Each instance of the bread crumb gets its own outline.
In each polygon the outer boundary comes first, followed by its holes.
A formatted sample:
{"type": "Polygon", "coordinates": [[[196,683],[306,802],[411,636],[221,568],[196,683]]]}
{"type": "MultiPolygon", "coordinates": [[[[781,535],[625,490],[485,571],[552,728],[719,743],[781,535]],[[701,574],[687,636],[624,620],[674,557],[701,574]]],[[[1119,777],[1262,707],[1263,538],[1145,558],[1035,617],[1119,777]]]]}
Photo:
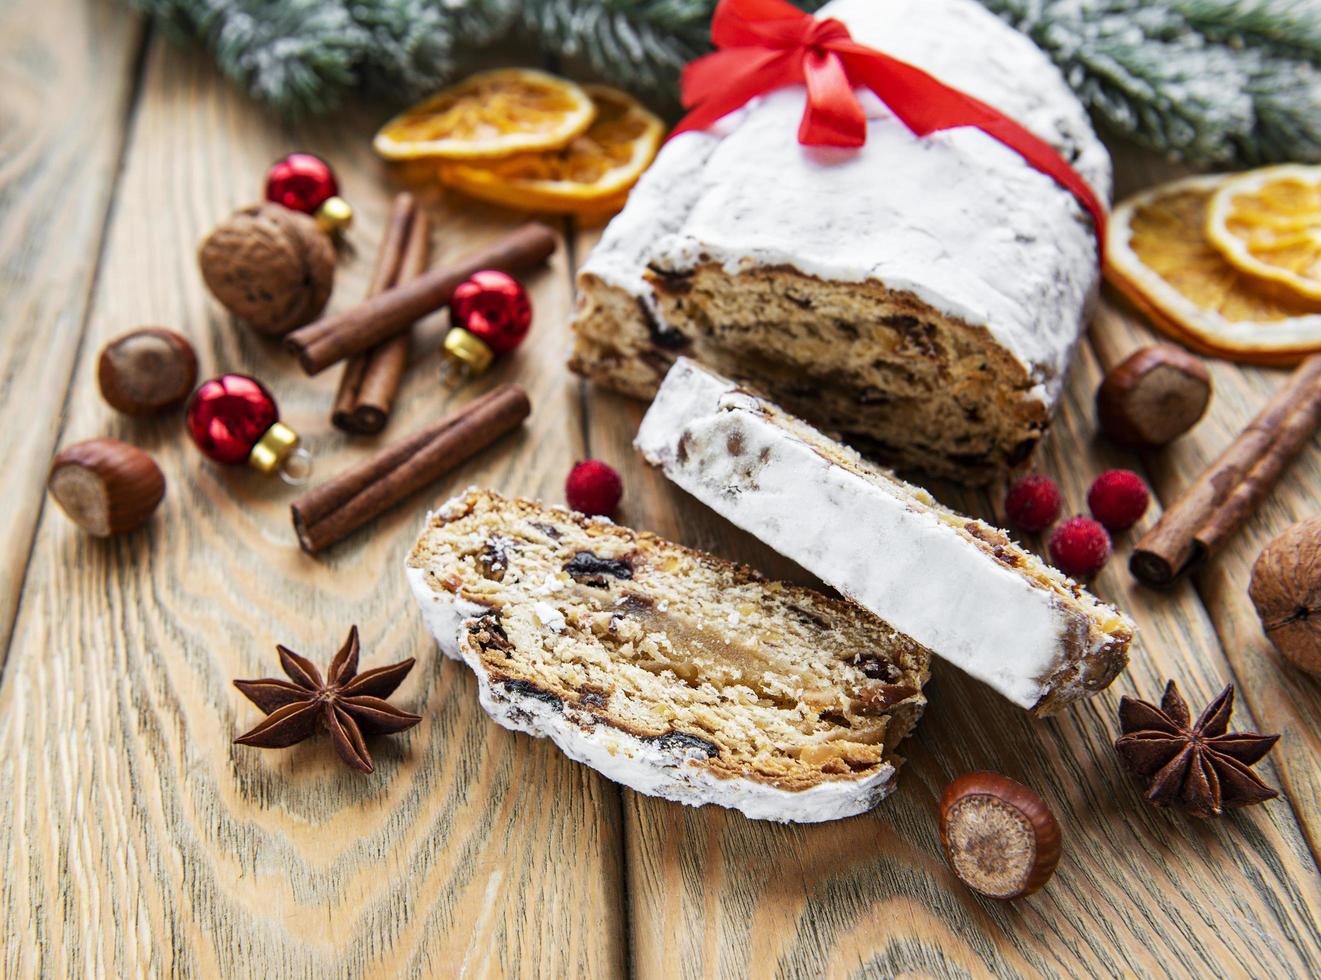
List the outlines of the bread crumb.
{"type": "Polygon", "coordinates": [[[566,627],[566,621],[564,616],[558,609],[543,601],[539,601],[533,604],[532,611],[533,617],[537,623],[555,634],[562,633],[566,627]]]}
{"type": "Polygon", "coordinates": [[[540,595],[551,595],[562,590],[566,584],[564,579],[554,572],[548,572],[543,583],[534,589],[534,593],[540,595]]]}

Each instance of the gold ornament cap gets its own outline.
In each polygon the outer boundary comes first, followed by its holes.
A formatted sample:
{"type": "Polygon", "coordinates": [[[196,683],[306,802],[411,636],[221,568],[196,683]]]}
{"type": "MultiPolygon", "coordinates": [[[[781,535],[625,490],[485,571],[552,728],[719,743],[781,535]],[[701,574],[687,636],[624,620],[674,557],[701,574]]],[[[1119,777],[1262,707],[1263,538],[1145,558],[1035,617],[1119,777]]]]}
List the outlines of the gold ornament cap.
{"type": "Polygon", "coordinates": [[[468,375],[476,375],[484,373],[490,366],[494,359],[494,353],[486,343],[464,328],[454,327],[447,332],[443,346],[445,356],[451,365],[468,375]]]}
{"type": "Polygon", "coordinates": [[[344,232],[351,226],[353,218],[353,210],[350,204],[344,199],[338,196],[333,196],[322,203],[315,213],[314,217],[318,225],[323,231],[333,235],[344,232]]]}
{"type": "Polygon", "coordinates": [[[267,474],[276,472],[298,446],[300,439],[297,433],[281,422],[276,422],[266,432],[252,449],[248,458],[249,465],[261,472],[267,474]]]}

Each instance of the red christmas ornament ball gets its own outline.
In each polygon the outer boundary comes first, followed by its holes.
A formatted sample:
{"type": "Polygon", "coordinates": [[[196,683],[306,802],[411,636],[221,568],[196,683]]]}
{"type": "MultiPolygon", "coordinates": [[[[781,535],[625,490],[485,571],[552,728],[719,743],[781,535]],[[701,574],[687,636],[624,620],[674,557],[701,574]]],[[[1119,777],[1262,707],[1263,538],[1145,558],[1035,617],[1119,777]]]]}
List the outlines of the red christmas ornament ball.
{"type": "Polygon", "coordinates": [[[1111,539],[1104,527],[1096,521],[1082,516],[1075,516],[1059,525],[1050,538],[1049,549],[1053,563],[1068,575],[1081,579],[1091,577],[1104,566],[1111,553],[1111,539]]]}
{"type": "Polygon", "coordinates": [[[204,382],[190,397],[186,411],[186,421],[190,437],[204,455],[218,463],[233,465],[245,463],[254,447],[262,437],[279,419],[279,410],[271,393],[256,379],[240,374],[228,374],[204,382]]]}
{"type": "Polygon", "coordinates": [[[265,193],[267,201],[308,214],[314,214],[320,206],[329,199],[338,195],[338,185],[331,168],[324,160],[310,153],[299,152],[290,154],[272,165],[268,172],[265,193]]]}
{"type": "Polygon", "coordinates": [[[523,341],[530,329],[532,317],[531,303],[522,285],[511,276],[497,270],[483,270],[475,273],[456,288],[450,302],[452,325],[463,328],[488,345],[496,355],[510,352],[523,341]]]}
{"type": "Polygon", "coordinates": [[[622,495],[622,482],[617,472],[607,464],[595,458],[576,463],[567,477],[565,490],[567,502],[573,510],[589,515],[609,516],[615,510],[622,495]]]}

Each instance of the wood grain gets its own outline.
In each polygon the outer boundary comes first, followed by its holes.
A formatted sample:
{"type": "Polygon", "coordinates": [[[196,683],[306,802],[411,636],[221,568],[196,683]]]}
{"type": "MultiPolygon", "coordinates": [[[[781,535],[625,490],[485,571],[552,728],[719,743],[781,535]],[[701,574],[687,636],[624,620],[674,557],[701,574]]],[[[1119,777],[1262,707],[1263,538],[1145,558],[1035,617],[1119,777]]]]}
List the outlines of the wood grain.
{"type": "MultiPolygon", "coordinates": [[[[436,321],[424,323],[414,339],[417,356],[384,439],[393,439],[500,381],[518,378],[535,406],[525,429],[317,560],[301,555],[287,510],[296,490],[251,471],[207,464],[185,439],[179,417],[143,423],[113,418],[88,386],[74,386],[63,438],[110,433],[141,445],[156,455],[170,483],[165,503],[145,531],[116,541],[90,541],[51,507],[43,514],[0,702],[0,780],[16,789],[0,802],[5,868],[0,887],[1,974],[242,976],[611,975],[623,962],[619,806],[615,788],[552,749],[489,723],[467,670],[443,659],[415,613],[401,565],[427,507],[474,481],[528,494],[553,495],[568,460],[582,453],[577,388],[565,385],[560,364],[571,298],[565,251],[528,280],[539,324],[528,346],[475,385],[448,391],[440,385],[436,321]],[[367,778],[340,768],[324,739],[276,753],[230,745],[258,716],[229,680],[279,673],[273,645],[280,641],[324,664],[352,622],[361,624],[365,667],[416,655],[418,664],[396,698],[425,719],[405,735],[373,741],[378,772],[367,778]]],[[[99,343],[125,323],[157,322],[182,330],[197,346],[204,376],[228,369],[254,373],[271,385],[290,424],[305,436],[322,478],[361,458],[363,445],[329,426],[335,372],[310,382],[278,346],[231,323],[205,293],[194,263],[195,244],[215,221],[257,196],[268,162],[297,147],[331,158],[359,219],[338,273],[334,303],[340,309],[361,297],[394,179],[369,156],[372,114],[350,112],[315,128],[284,130],[220,81],[199,52],[153,43],[77,376],[85,376],[99,343]]],[[[496,238],[513,225],[508,215],[452,205],[431,194],[437,264],[496,238]]]]}
{"type": "MultiPolygon", "coordinates": [[[[637,976],[760,975],[1069,975],[1308,975],[1321,969],[1321,886],[1306,835],[1298,822],[1286,763],[1262,765],[1263,777],[1290,792],[1269,806],[1204,824],[1145,805],[1137,782],[1122,771],[1110,745],[1117,733],[1116,708],[1121,694],[1157,697],[1167,677],[1177,677],[1191,700],[1209,700],[1234,673],[1206,608],[1192,591],[1155,597],[1127,574],[1127,552],[1138,533],[1159,517],[1155,507],[1139,527],[1117,541],[1117,553],[1095,584],[1096,591],[1135,615],[1140,630],[1131,668],[1111,689],[1056,720],[1037,721],[941,663],[927,692],[931,704],[916,736],[901,749],[909,757],[896,794],[870,815],[823,826],[776,827],[712,808],[693,811],[624,791],[632,963],[637,976]],[[1065,857],[1045,891],[1012,906],[981,899],[960,886],[945,866],[937,838],[937,800],[950,778],[974,768],[993,768],[1038,789],[1055,808],[1065,830],[1065,857]]],[[[624,504],[628,521],[776,574],[806,574],[696,503],[657,474],[634,469],[624,504]]],[[[1037,465],[1060,480],[1065,499],[1082,511],[1090,479],[1105,468],[1143,466],[1095,437],[1092,401],[1102,368],[1092,347],[1085,343],[1075,364],[1066,401],[1037,465]]],[[[602,393],[591,394],[589,414],[592,451],[611,460],[626,460],[643,408],[602,393]]],[[[1003,524],[998,495],[934,486],[936,494],[960,509],[1003,524]]],[[[1239,704],[1236,727],[1263,724],[1251,695],[1239,704]]],[[[1316,748],[1303,737],[1293,750],[1315,770],[1316,748]]],[[[1152,478],[1162,496],[1168,484],[1152,478]]]]}
{"type": "MultiPolygon", "coordinates": [[[[1189,582],[1180,583],[1176,592],[1196,592],[1210,618],[1225,656],[1225,682],[1234,681],[1240,699],[1262,729],[1284,735],[1272,755],[1275,769],[1314,858],[1321,866],[1321,730],[1317,724],[1321,680],[1296,668],[1277,653],[1265,637],[1246,590],[1252,565],[1263,546],[1292,523],[1321,513],[1321,438],[1319,434],[1296,458],[1277,485],[1229,546],[1189,582]]],[[[1206,416],[1191,432],[1163,451],[1141,455],[1149,477],[1161,498],[1172,500],[1235,438],[1281,385],[1287,372],[1205,358],[1214,386],[1213,402],[1206,416]]],[[[1165,340],[1118,295],[1109,290],[1090,335],[1102,367],[1109,368],[1140,346],[1165,340]]],[[[1125,193],[1177,176],[1171,164],[1133,153],[1124,153],[1120,187],[1125,193]]],[[[1136,601],[1158,606],[1168,601],[1161,593],[1141,588],[1136,601]]]]}
{"type": "Polygon", "coordinates": [[[9,3],[0,10],[0,218],[0,430],[5,433],[6,466],[0,476],[0,498],[6,501],[5,521],[0,522],[0,670],[3,666],[64,403],[80,342],[135,84],[135,65],[143,32],[140,20],[120,7],[81,0],[53,0],[47,3],[9,3]]]}
{"type": "MultiPolygon", "coordinates": [[[[5,478],[15,518],[0,537],[8,562],[0,593],[1,631],[23,589],[0,694],[0,976],[551,976],[841,975],[1302,976],[1321,974],[1317,682],[1282,663],[1262,637],[1244,590],[1251,559],[1270,536],[1317,508],[1318,453],[1305,453],[1236,542],[1198,579],[1166,596],[1138,586],[1125,571],[1129,534],[1095,588],[1134,614],[1142,633],[1129,671],[1112,689],[1061,718],[1039,723],[940,664],[896,794],[874,813],[829,825],[786,828],[711,807],[696,811],[621,790],[539,741],[500,730],[480,710],[471,676],[437,655],[407,597],[399,567],[426,507],[474,482],[559,503],[569,463],[589,453],[620,467],[627,491],[619,519],[801,582],[813,577],[685,496],[630,449],[643,405],[583,386],[563,370],[573,270],[596,236],[575,233],[547,271],[529,277],[537,323],[526,346],[461,391],[438,384],[441,316],[421,323],[394,418],[380,438],[345,437],[326,421],[337,371],[311,381],[272,343],[231,324],[205,293],[192,258],[197,239],[230,210],[255,198],[269,161],[297,147],[329,156],[359,217],[340,265],[333,309],[360,298],[393,189],[426,174],[381,166],[367,149],[375,112],[357,107],[313,128],[285,129],[223,84],[200,52],[152,42],[130,118],[135,19],[84,0],[7,7],[1,65],[20,88],[6,100],[4,146],[22,146],[0,166],[0,260],[7,272],[0,411],[31,454],[5,478]],[[298,551],[287,509],[297,491],[253,472],[212,467],[186,443],[179,418],[134,422],[109,413],[85,379],[105,338],[145,321],[171,326],[195,340],[205,374],[242,370],[266,380],[317,458],[318,481],[496,383],[516,379],[529,390],[534,412],[524,430],[316,560],[298,551]],[[1146,806],[1111,750],[1119,695],[1155,696],[1170,675],[1197,701],[1234,679],[1243,694],[1235,724],[1285,731],[1262,776],[1285,791],[1281,800],[1204,824],[1146,806]],[[229,680],[276,673],[275,641],[325,662],[352,621],[362,627],[365,667],[417,655],[419,663],[396,699],[425,716],[416,730],[372,744],[379,771],[366,779],[341,768],[324,741],[270,753],[229,744],[257,715],[229,680]],[[938,850],[935,804],[949,778],[974,767],[995,768],[1040,790],[1065,826],[1065,856],[1056,878],[1038,896],[1009,906],[980,899],[953,880],[938,850]],[[156,455],[171,485],[164,506],[144,531],[115,541],[91,541],[48,506],[35,526],[44,468],[58,433],[62,442],[99,434],[126,438],[156,455]],[[36,104],[55,62],[60,111],[38,116],[36,104]],[[93,275],[112,188],[114,205],[100,276],[93,275]],[[92,172],[62,199],[64,176],[92,172]]],[[[1136,458],[1095,439],[1090,400],[1103,368],[1153,336],[1139,318],[1107,302],[1077,360],[1063,412],[1039,461],[1078,510],[1092,475],[1110,465],[1138,468],[1165,501],[1216,453],[1278,383],[1278,373],[1213,364],[1217,393],[1208,419],[1168,451],[1136,458]]],[[[524,217],[426,192],[436,264],[493,240],[524,217]]],[[[935,488],[945,500],[994,521],[999,496],[935,488]]],[[[1136,188],[1168,172],[1147,163],[1121,168],[1119,187],[1136,188]]]]}
{"type": "MultiPolygon", "coordinates": [[[[1298,457],[1231,543],[1189,582],[1180,583],[1174,591],[1199,595],[1226,654],[1224,680],[1235,682],[1240,698],[1263,729],[1284,734],[1272,757],[1316,860],[1321,861],[1321,734],[1316,723],[1317,705],[1321,703],[1321,680],[1302,671],[1280,656],[1266,639],[1246,590],[1252,565],[1261,549],[1276,535],[1296,521],[1321,513],[1321,435],[1298,457]]],[[[1214,385],[1213,405],[1201,423],[1166,452],[1145,455],[1143,461],[1160,496],[1170,500],[1202,472],[1239,433],[1283,382],[1286,372],[1206,360],[1214,385]]],[[[1160,338],[1116,297],[1098,317],[1096,349],[1104,365],[1111,366],[1141,346],[1160,338]]],[[[1147,589],[1143,601],[1155,605],[1167,604],[1170,598],[1147,589]]]]}

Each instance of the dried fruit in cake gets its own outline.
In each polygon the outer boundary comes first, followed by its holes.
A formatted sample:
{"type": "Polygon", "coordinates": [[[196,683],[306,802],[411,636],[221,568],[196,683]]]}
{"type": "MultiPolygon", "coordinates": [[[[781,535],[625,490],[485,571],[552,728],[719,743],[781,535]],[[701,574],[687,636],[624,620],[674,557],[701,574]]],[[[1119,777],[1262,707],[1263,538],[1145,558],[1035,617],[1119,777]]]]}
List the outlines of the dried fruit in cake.
{"type": "Polygon", "coordinates": [[[1214,175],[1184,179],[1146,191],[1121,203],[1113,213],[1107,238],[1105,277],[1163,332],[1200,352],[1248,363],[1291,364],[1321,347],[1321,304],[1262,291],[1259,280],[1230,264],[1205,235],[1208,202],[1225,178],[1214,175]]]}
{"type": "Polygon", "coordinates": [[[767,581],[751,569],[595,518],[485,491],[470,491],[433,514],[407,561],[407,575],[424,617],[445,654],[463,659],[475,672],[483,708],[504,727],[550,738],[568,755],[641,792],[693,805],[713,803],[738,809],[752,818],[807,822],[840,818],[867,810],[892,789],[898,763],[895,749],[920,716],[930,652],[855,604],[787,583],[767,581]]]}
{"type": "Polygon", "coordinates": [[[1007,493],[1004,506],[1007,518],[1011,524],[1030,533],[1039,533],[1055,522],[1061,510],[1062,502],[1059,489],[1053,480],[1041,474],[1028,474],[1014,484],[1007,493]]]}
{"type": "Polygon", "coordinates": [[[628,192],[657,153],[664,131],[662,121],[625,93],[600,86],[586,86],[597,112],[590,128],[559,149],[520,154],[496,160],[471,163],[446,161],[438,167],[441,182],[466,194],[501,205],[531,210],[580,214],[596,217],[621,208],[628,192]]]}
{"type": "Polygon", "coordinates": [[[1149,507],[1150,495],[1145,484],[1137,474],[1129,470],[1116,469],[1104,472],[1093,483],[1088,493],[1088,506],[1093,515],[1108,531],[1122,531],[1137,523],[1149,507]]]}
{"type": "Polygon", "coordinates": [[[1321,305],[1321,166],[1290,164],[1259,169],[1224,180],[1208,201],[1205,230],[1206,236],[1231,265],[1287,298],[1321,305]]]}
{"type": "Polygon", "coordinates": [[[1051,535],[1049,547],[1052,562],[1068,575],[1081,579],[1088,578],[1097,573],[1106,563],[1111,553],[1111,540],[1105,528],[1095,520],[1080,516],[1075,516],[1060,524],[1051,535]]]}
{"type": "Polygon", "coordinates": [[[478,73],[442,91],[390,120],[377,134],[372,145],[379,155],[394,160],[433,157],[463,160],[499,158],[519,153],[559,149],[589,128],[596,112],[591,98],[580,86],[566,79],[529,69],[511,68],[478,73]]]}
{"type": "Polygon", "coordinates": [[[1040,796],[1024,785],[994,772],[976,771],[957,778],[947,787],[940,804],[940,840],[951,868],[963,884],[988,897],[1004,900],[1021,898],[1040,889],[1054,873],[1061,854],[1061,831],[1053,813],[1040,796]]]}

